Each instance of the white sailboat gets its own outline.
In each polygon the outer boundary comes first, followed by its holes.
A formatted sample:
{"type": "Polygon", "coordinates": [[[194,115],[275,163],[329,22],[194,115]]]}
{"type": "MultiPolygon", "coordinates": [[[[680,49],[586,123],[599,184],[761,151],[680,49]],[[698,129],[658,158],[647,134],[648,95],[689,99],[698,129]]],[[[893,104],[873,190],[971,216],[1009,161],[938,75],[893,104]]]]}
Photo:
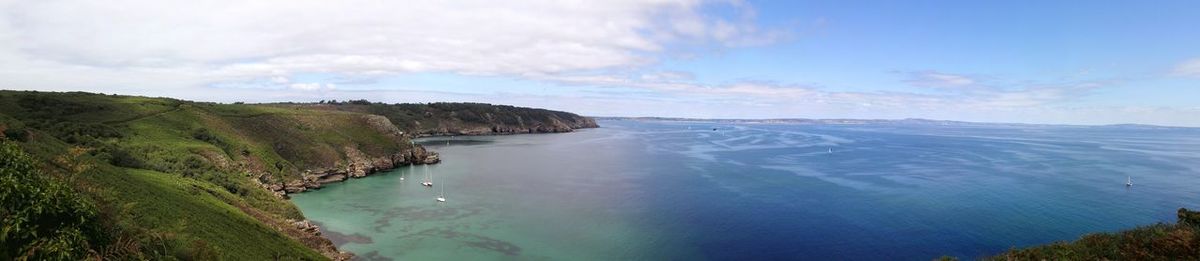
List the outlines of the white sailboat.
{"type": "Polygon", "coordinates": [[[446,198],[444,196],[444,184],[441,184],[440,187],[441,191],[440,191],[438,196],[436,199],[437,202],[446,202],[446,198]]]}
{"type": "Polygon", "coordinates": [[[428,170],[428,165],[423,165],[424,174],[425,174],[424,182],[422,182],[422,185],[427,187],[431,187],[433,186],[432,177],[428,170]]]}
{"type": "Polygon", "coordinates": [[[1131,177],[1129,176],[1127,176],[1127,181],[1126,185],[1127,187],[1131,187],[1133,185],[1131,179],[1131,177]]]}
{"type": "Polygon", "coordinates": [[[829,154],[833,153],[832,150],[832,148],[829,148],[828,151],[828,153],[831,153],[829,154]]]}

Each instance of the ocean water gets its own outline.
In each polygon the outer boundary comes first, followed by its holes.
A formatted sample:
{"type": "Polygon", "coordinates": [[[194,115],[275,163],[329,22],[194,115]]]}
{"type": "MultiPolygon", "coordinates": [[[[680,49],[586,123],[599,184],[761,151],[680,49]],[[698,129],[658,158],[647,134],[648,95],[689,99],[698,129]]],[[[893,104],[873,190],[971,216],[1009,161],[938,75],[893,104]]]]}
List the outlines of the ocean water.
{"type": "Polygon", "coordinates": [[[1200,129],[1154,129],[1027,126],[829,125],[786,125],[624,121],[601,121],[602,128],[559,134],[462,137],[424,140],[427,147],[440,152],[445,161],[439,165],[410,167],[329,186],[318,191],[295,195],[293,199],[307,217],[320,223],[341,249],[355,252],[363,260],[792,260],[929,260],[946,254],[969,259],[1016,247],[1073,239],[1090,232],[1112,231],[1160,222],[1173,222],[1176,208],[1200,208],[1200,129]],[[419,186],[424,173],[431,173],[438,188],[419,186]],[[443,185],[448,203],[433,200],[443,185]],[[1136,185],[1128,188],[1123,184],[1129,176],[1136,185]]]}

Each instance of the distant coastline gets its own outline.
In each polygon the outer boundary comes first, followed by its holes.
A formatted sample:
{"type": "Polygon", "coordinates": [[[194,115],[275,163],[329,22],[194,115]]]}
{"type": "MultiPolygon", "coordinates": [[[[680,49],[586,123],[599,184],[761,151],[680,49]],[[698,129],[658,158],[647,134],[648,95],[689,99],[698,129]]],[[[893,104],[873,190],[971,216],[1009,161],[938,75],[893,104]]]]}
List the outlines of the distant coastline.
{"type": "Polygon", "coordinates": [[[828,125],[860,125],[869,124],[882,125],[886,124],[905,125],[954,126],[968,127],[973,126],[1002,127],[1006,126],[1013,127],[1067,127],[1090,128],[1116,128],[1139,129],[1200,129],[1200,127],[1171,126],[1144,124],[1114,124],[1096,125],[1074,124],[1048,124],[1026,123],[980,122],[923,119],[919,118],[893,119],[837,119],[780,118],[764,119],[728,119],[724,118],[716,119],[668,117],[630,117],[608,116],[586,116],[598,120],[630,120],[653,121],[697,122],[712,123],[735,124],[765,124],[828,125]]]}

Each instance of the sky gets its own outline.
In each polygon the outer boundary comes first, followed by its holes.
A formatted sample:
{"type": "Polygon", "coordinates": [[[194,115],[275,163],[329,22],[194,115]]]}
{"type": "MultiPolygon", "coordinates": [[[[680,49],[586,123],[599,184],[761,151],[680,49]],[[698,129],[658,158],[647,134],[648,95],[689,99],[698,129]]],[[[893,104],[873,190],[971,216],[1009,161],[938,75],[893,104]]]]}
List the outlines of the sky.
{"type": "Polygon", "coordinates": [[[602,1],[307,1],[178,1],[174,0],[40,1],[0,0],[0,89],[114,93],[221,102],[266,102],[365,99],[386,103],[451,101],[505,104],[563,110],[591,116],[650,116],[704,118],[920,118],[969,121],[1067,124],[1107,124],[1130,123],[1200,127],[1200,14],[1200,1],[915,1],[702,1],[698,0],[602,1]]]}

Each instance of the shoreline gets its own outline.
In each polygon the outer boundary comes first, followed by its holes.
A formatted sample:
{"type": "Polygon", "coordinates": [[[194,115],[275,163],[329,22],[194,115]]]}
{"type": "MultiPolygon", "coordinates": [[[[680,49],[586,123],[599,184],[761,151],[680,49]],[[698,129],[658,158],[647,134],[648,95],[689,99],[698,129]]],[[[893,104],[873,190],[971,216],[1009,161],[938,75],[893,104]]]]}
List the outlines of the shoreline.
{"type": "MultiPolygon", "coordinates": [[[[352,179],[365,178],[379,173],[392,171],[404,167],[438,164],[442,161],[439,153],[425,148],[423,144],[417,144],[413,149],[400,151],[389,156],[370,159],[363,157],[352,157],[351,162],[344,167],[312,170],[308,169],[301,173],[301,180],[295,180],[284,183],[267,184],[263,182],[261,175],[254,179],[260,186],[282,199],[292,204],[290,194],[297,194],[321,189],[327,184],[345,182],[352,179]]],[[[333,260],[352,260],[360,254],[339,249],[334,239],[345,236],[334,232],[323,233],[320,223],[306,217],[302,220],[287,220],[293,227],[311,236],[323,239],[310,247],[333,260]]],[[[468,134],[440,133],[445,135],[429,134],[420,134],[410,138],[410,142],[416,142],[420,139],[435,138],[445,138],[463,136],[499,136],[533,134],[555,134],[575,132],[580,129],[586,129],[599,128],[598,124],[584,127],[572,128],[565,131],[537,132],[503,132],[468,134]]]]}

